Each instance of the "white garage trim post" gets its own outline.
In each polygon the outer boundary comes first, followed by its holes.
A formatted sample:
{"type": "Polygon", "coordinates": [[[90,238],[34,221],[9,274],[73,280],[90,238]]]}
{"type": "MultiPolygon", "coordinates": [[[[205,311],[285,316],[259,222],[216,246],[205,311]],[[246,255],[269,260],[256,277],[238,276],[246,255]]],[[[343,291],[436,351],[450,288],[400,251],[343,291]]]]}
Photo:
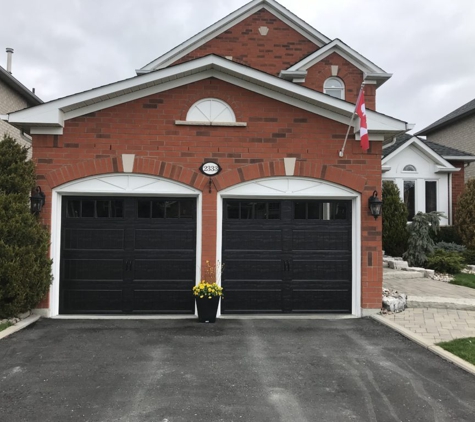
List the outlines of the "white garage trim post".
{"type": "Polygon", "coordinates": [[[53,261],[53,280],[50,290],[50,306],[48,316],[54,317],[59,315],[60,268],[62,212],[62,196],[128,196],[187,197],[197,197],[196,212],[196,256],[195,283],[199,282],[200,276],[202,225],[202,195],[200,191],[175,181],[153,176],[118,173],[97,176],[76,180],[53,189],[52,196],[51,231],[51,257],[53,261]]]}
{"type": "MultiPolygon", "coordinates": [[[[362,313],[361,306],[361,195],[353,190],[323,180],[295,177],[272,177],[246,182],[230,187],[219,192],[217,198],[217,236],[216,253],[217,261],[222,262],[222,251],[223,207],[223,199],[230,198],[296,199],[343,199],[352,201],[352,314],[357,317],[361,317],[362,313]]],[[[218,309],[219,316],[222,309],[218,309]]]]}

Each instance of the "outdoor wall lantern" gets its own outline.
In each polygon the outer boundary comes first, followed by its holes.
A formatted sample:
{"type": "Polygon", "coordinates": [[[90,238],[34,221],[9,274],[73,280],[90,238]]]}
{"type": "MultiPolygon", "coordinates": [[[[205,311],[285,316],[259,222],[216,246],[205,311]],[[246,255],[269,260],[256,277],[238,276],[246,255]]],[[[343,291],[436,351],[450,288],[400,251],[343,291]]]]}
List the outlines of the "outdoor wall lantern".
{"type": "Polygon", "coordinates": [[[35,214],[39,214],[45,204],[45,195],[42,191],[40,186],[37,186],[32,193],[30,200],[31,213],[35,214]]]}
{"type": "Polygon", "coordinates": [[[371,213],[375,219],[376,220],[381,214],[383,202],[378,197],[378,192],[375,190],[370,198],[369,197],[368,203],[371,213]]]}

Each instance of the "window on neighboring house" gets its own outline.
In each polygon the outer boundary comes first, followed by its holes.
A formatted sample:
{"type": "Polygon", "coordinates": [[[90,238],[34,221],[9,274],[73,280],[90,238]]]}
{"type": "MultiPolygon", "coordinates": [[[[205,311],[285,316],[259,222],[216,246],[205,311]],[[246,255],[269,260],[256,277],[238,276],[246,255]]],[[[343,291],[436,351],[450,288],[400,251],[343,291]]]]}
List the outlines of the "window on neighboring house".
{"type": "Polygon", "coordinates": [[[228,123],[237,122],[233,111],[229,105],[223,101],[215,98],[207,98],[199,101],[192,105],[187,114],[186,121],[197,122],[217,122],[228,123]]]}
{"type": "Polygon", "coordinates": [[[415,214],[415,181],[404,181],[404,202],[407,208],[408,212],[408,221],[412,221],[413,218],[415,214]]]}
{"type": "Polygon", "coordinates": [[[406,165],[403,169],[404,172],[417,172],[417,170],[415,166],[413,165],[406,165]]]}
{"type": "Polygon", "coordinates": [[[327,79],[324,83],[324,93],[337,98],[345,100],[345,87],[343,81],[338,78],[332,77],[327,79]]]}
{"type": "Polygon", "coordinates": [[[434,211],[437,211],[437,182],[435,181],[426,181],[425,184],[425,195],[426,213],[434,211]]]}

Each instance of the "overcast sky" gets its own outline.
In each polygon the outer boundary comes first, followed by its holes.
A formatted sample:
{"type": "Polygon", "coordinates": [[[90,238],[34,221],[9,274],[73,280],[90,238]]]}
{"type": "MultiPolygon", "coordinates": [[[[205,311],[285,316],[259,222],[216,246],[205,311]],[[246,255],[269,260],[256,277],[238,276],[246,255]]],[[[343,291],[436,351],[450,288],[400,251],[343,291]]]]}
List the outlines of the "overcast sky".
{"type": "MultiPolygon", "coordinates": [[[[6,67],[6,47],[14,48],[12,74],[29,88],[35,87],[37,96],[46,101],[134,76],[135,71],[243,5],[247,0],[16,0],[3,3],[0,19],[0,66],[6,67]]],[[[331,39],[338,38],[394,76],[377,91],[377,111],[417,125],[414,131],[422,129],[475,97],[475,0],[279,0],[281,4],[331,39]]]]}

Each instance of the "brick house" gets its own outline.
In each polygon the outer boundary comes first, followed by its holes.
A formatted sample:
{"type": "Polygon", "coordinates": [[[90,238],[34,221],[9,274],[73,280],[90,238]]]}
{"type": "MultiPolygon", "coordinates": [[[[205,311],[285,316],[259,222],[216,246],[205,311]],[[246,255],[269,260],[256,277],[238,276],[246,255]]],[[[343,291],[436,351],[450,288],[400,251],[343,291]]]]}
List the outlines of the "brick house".
{"type": "Polygon", "coordinates": [[[254,0],[136,72],[138,76],[50,102],[34,108],[8,115],[9,122],[32,134],[39,184],[48,197],[41,218],[51,229],[54,280],[49,297],[41,304],[45,314],[195,313],[191,288],[201,277],[201,270],[207,260],[224,262],[225,266],[221,282],[227,295],[221,305],[221,313],[283,313],[336,312],[361,316],[380,309],[382,278],[381,219],[374,219],[368,209],[368,200],[375,190],[380,192],[382,142],[408,130],[407,123],[376,112],[376,89],[391,76],[342,42],[329,39],[273,0],[254,0]],[[352,125],[351,135],[342,158],[339,154],[364,77],[370,144],[368,152],[360,149],[358,118],[352,125]]]}
{"type": "MultiPolygon", "coordinates": [[[[415,134],[418,136],[425,136],[428,141],[441,145],[457,149],[475,155],[475,99],[474,99],[453,111],[415,134]]],[[[475,177],[475,165],[465,168],[465,182],[470,178],[475,177]]]]}
{"type": "MultiPolygon", "coordinates": [[[[7,70],[0,66],[0,115],[2,115],[29,107],[35,106],[43,103],[43,101],[16,79],[11,72],[11,59],[12,49],[8,48],[7,53],[9,56],[7,70]]],[[[21,145],[30,148],[29,153],[29,158],[31,158],[31,137],[26,134],[21,130],[15,127],[7,122],[0,119],[0,141],[5,134],[10,136],[14,139],[21,145]]]]}

